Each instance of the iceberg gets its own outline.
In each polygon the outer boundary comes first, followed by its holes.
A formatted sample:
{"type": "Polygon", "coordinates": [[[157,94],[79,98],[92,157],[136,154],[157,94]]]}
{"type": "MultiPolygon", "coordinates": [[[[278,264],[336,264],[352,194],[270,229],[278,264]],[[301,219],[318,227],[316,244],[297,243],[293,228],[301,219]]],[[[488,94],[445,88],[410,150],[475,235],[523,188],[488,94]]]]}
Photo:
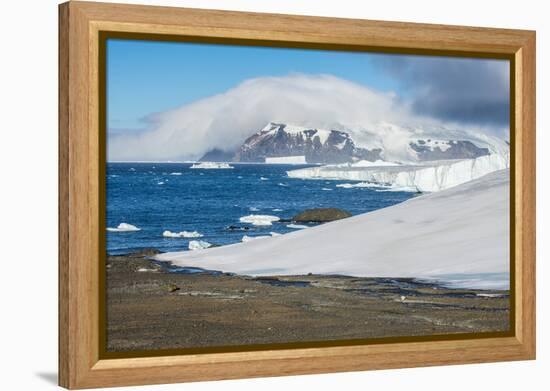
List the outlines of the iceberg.
{"type": "Polygon", "coordinates": [[[278,275],[333,274],[368,277],[399,277],[424,278],[439,281],[461,281],[464,287],[479,288],[490,286],[494,289],[507,289],[509,280],[510,238],[510,171],[506,169],[494,172],[472,181],[441,191],[422,195],[393,206],[302,230],[298,230],[266,240],[256,240],[209,249],[199,252],[169,252],[155,256],[158,260],[169,261],[178,266],[197,267],[254,276],[268,275],[275,266],[278,275]],[[475,275],[481,278],[470,278],[475,275]]]}
{"type": "Polygon", "coordinates": [[[291,224],[293,223],[289,224],[288,223],[287,227],[293,229],[304,229],[309,227],[305,225],[295,224],[291,224]]]}
{"type": "Polygon", "coordinates": [[[196,231],[190,231],[172,232],[166,229],[163,233],[163,237],[172,238],[196,238],[203,237],[203,235],[196,231]]]}
{"type": "Polygon", "coordinates": [[[116,228],[112,228],[110,227],[106,228],[107,231],[112,232],[123,232],[140,231],[141,229],[133,225],[125,223],[120,223],[116,228]]]}
{"type": "Polygon", "coordinates": [[[266,157],[265,159],[265,163],[268,164],[307,164],[305,156],[285,156],[283,157],[266,157]]]}
{"type": "Polygon", "coordinates": [[[309,179],[351,180],[377,184],[389,187],[406,188],[422,192],[437,192],[478,178],[495,171],[509,168],[509,160],[508,155],[498,154],[492,154],[472,159],[435,161],[404,165],[374,166],[345,166],[341,165],[335,166],[320,166],[288,171],[287,174],[290,178],[309,179]]]}
{"type": "Polygon", "coordinates": [[[196,163],[194,164],[189,168],[194,169],[233,169],[234,167],[229,165],[228,163],[210,162],[202,162],[200,163],[196,163]]]}
{"type": "Polygon", "coordinates": [[[249,215],[239,218],[240,222],[247,223],[257,226],[268,226],[272,225],[272,222],[278,221],[281,219],[280,218],[276,216],[266,215],[249,215]]]}

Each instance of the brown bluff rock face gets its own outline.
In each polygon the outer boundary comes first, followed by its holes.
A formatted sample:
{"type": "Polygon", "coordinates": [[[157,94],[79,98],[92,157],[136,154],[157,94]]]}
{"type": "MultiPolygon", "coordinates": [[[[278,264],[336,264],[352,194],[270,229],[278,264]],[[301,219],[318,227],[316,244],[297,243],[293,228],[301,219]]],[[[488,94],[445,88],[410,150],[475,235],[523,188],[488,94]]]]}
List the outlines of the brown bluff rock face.
{"type": "Polygon", "coordinates": [[[337,220],[353,216],[349,212],[341,209],[335,208],[315,208],[313,209],[308,209],[300,213],[292,218],[292,221],[296,222],[307,223],[323,223],[337,220]]]}

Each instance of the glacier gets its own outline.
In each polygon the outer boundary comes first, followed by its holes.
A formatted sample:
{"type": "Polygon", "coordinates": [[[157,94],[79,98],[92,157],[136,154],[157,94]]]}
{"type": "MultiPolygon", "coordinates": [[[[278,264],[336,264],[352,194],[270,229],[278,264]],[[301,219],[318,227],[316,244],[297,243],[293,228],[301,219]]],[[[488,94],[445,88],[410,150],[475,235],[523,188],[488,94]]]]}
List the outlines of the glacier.
{"type": "Polygon", "coordinates": [[[290,178],[334,180],[346,180],[377,184],[395,188],[414,189],[420,192],[438,192],[478,178],[495,171],[509,168],[509,155],[497,153],[472,159],[450,160],[423,162],[412,164],[398,164],[389,165],[385,164],[357,165],[350,164],[342,165],[329,165],[306,168],[288,171],[287,174],[290,178]]]}
{"type": "Polygon", "coordinates": [[[472,181],[441,191],[422,195],[390,207],[278,236],[197,251],[172,252],[156,255],[157,260],[170,262],[179,266],[194,267],[255,276],[278,275],[331,274],[367,277],[407,277],[449,282],[462,287],[475,288],[508,289],[509,282],[510,232],[510,169],[505,169],[494,172],[472,181]]]}

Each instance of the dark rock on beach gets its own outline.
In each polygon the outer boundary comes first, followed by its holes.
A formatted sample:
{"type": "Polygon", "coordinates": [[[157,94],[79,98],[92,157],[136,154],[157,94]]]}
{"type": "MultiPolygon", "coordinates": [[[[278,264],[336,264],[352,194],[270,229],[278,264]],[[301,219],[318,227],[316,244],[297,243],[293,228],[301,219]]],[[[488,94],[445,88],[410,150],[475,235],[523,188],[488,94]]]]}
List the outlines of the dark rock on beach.
{"type": "Polygon", "coordinates": [[[510,328],[510,300],[508,291],[485,291],[465,289],[447,289],[433,284],[417,282],[409,278],[366,278],[309,274],[298,276],[273,276],[256,278],[189,268],[190,272],[182,274],[181,269],[148,258],[154,250],[123,256],[109,256],[107,260],[106,278],[107,294],[107,350],[113,352],[248,345],[394,337],[506,331],[510,328]]]}
{"type": "Polygon", "coordinates": [[[315,208],[313,209],[308,209],[297,215],[292,218],[292,221],[296,222],[305,223],[323,223],[338,220],[353,216],[349,212],[341,209],[335,208],[315,208]]]}

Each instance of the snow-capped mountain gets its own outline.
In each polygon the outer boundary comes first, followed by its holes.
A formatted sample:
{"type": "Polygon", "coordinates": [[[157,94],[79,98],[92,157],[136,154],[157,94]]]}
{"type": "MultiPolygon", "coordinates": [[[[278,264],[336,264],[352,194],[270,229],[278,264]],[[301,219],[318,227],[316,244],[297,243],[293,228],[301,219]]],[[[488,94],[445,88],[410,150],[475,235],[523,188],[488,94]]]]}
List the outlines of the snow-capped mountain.
{"type": "Polygon", "coordinates": [[[381,149],[375,148],[371,150],[357,147],[348,133],[343,131],[303,127],[270,122],[267,126],[247,139],[240,148],[235,155],[234,160],[244,162],[264,162],[266,158],[292,156],[305,156],[305,160],[309,163],[342,163],[363,160],[380,160],[381,149]]]}
{"type": "Polygon", "coordinates": [[[216,149],[206,153],[200,160],[205,161],[264,162],[276,159],[295,161],[297,157],[308,163],[335,164],[382,160],[409,163],[454,159],[472,159],[493,154],[504,155],[508,153],[508,146],[503,140],[483,134],[464,130],[435,128],[431,129],[417,128],[406,128],[391,124],[381,124],[373,128],[339,126],[335,128],[307,127],[273,122],[269,122],[266,126],[246,139],[236,152],[227,152],[216,149]]]}

